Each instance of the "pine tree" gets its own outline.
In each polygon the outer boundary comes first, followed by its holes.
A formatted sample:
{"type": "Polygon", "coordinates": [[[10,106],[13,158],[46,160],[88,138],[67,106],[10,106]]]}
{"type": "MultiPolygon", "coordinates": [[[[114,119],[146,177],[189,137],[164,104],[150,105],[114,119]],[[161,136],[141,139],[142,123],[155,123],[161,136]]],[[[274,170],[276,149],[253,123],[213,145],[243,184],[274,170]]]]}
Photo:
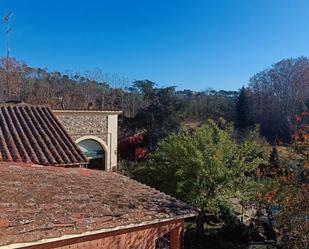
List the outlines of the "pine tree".
{"type": "Polygon", "coordinates": [[[270,155],[269,162],[268,176],[282,176],[285,174],[285,170],[280,159],[278,151],[276,147],[273,147],[272,151],[270,155]]]}
{"type": "Polygon", "coordinates": [[[253,125],[253,123],[251,120],[250,115],[249,102],[248,97],[248,93],[245,87],[242,87],[240,90],[236,105],[236,127],[242,130],[243,130],[253,125]]]}

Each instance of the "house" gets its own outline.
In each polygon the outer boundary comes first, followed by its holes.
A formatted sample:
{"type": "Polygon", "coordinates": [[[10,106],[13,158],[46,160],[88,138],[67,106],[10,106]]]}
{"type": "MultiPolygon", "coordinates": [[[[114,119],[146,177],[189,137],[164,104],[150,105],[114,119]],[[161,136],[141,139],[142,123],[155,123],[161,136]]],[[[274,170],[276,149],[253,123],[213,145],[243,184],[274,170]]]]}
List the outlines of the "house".
{"type": "Polygon", "coordinates": [[[118,115],[122,112],[110,111],[93,111],[51,110],[45,106],[35,106],[21,103],[19,104],[2,104],[0,107],[0,145],[4,154],[4,160],[15,161],[30,162],[43,165],[66,166],[76,166],[76,163],[82,166],[92,169],[111,170],[117,166],[117,143],[118,115]],[[7,147],[9,147],[13,155],[8,155],[7,147]],[[1,139],[5,135],[7,139],[1,139]]]}
{"type": "Polygon", "coordinates": [[[81,149],[86,155],[89,161],[87,168],[94,169],[107,170],[107,171],[117,167],[117,147],[118,137],[117,133],[118,129],[118,116],[122,113],[119,111],[105,111],[83,110],[53,110],[54,114],[73,140],[78,144],[81,149]]]}
{"type": "Polygon", "coordinates": [[[157,241],[163,236],[170,241],[170,249],[179,249],[183,227],[185,219],[196,215],[195,211],[188,205],[171,197],[117,173],[79,168],[69,168],[33,165],[19,163],[2,162],[0,166],[0,249],[5,248],[9,249],[13,248],[42,249],[56,248],[67,249],[83,248],[96,249],[155,249],[157,241]]]}
{"type": "MultiPolygon", "coordinates": [[[[163,238],[168,242],[171,249],[179,249],[183,227],[185,219],[196,216],[196,211],[187,204],[122,175],[109,171],[86,169],[90,158],[84,154],[83,149],[87,153],[93,149],[90,145],[76,144],[76,137],[72,138],[65,128],[66,124],[47,107],[22,104],[2,104],[0,110],[0,248],[9,248],[47,249],[51,248],[72,249],[76,248],[107,249],[155,249],[158,242],[163,238]]],[[[92,112],[86,119],[102,118],[103,114],[92,112]]],[[[104,132],[93,132],[92,136],[99,136],[104,132]]],[[[77,115],[69,112],[69,114],[76,115],[80,121],[84,119],[77,115]]],[[[83,137],[83,133],[74,135],[83,137]]],[[[108,133],[116,132],[107,129],[108,133]]],[[[107,144],[113,144],[107,139],[107,144]]]]}

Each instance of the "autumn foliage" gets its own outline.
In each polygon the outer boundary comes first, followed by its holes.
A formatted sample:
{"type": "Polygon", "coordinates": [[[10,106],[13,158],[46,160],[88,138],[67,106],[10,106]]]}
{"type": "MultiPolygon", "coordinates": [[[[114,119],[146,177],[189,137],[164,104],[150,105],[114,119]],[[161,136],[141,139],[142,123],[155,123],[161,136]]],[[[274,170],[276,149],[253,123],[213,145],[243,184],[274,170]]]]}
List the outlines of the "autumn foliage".
{"type": "Polygon", "coordinates": [[[274,172],[272,182],[266,186],[266,191],[262,194],[258,195],[259,200],[267,204],[271,207],[275,208],[279,211],[275,218],[278,235],[278,243],[284,248],[293,248],[298,249],[309,248],[309,164],[308,160],[309,142],[309,127],[308,123],[309,113],[305,112],[295,116],[295,132],[292,136],[294,142],[287,159],[284,162],[282,166],[287,169],[284,174],[278,174],[278,172],[274,172]]]}
{"type": "Polygon", "coordinates": [[[139,133],[128,137],[124,139],[120,142],[118,146],[119,154],[122,159],[125,159],[131,161],[140,160],[144,158],[146,156],[147,152],[147,147],[144,145],[146,144],[145,140],[145,136],[143,133],[139,133]]]}

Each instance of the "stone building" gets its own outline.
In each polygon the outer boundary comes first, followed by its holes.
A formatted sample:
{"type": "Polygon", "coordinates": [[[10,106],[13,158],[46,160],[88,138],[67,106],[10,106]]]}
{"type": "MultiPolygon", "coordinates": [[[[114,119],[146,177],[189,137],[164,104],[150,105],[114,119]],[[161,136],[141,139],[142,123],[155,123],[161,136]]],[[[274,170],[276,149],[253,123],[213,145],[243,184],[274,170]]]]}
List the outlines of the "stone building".
{"type": "Polygon", "coordinates": [[[53,110],[54,114],[66,130],[73,140],[77,143],[80,148],[87,156],[90,162],[86,167],[93,169],[110,170],[117,166],[117,143],[118,135],[117,136],[118,129],[118,115],[122,113],[118,111],[107,111],[77,110],[53,110]]]}

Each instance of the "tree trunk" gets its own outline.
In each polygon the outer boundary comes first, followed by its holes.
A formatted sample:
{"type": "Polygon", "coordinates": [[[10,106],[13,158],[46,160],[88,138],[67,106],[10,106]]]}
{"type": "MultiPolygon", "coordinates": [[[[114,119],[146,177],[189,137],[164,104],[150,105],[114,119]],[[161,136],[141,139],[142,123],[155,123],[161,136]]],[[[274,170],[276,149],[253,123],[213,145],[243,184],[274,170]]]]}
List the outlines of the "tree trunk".
{"type": "Polygon", "coordinates": [[[197,220],[197,233],[199,238],[203,237],[204,235],[204,231],[205,233],[204,228],[205,216],[205,212],[203,208],[202,208],[198,215],[197,220]]]}
{"type": "Polygon", "coordinates": [[[266,208],[267,214],[269,225],[269,231],[267,235],[269,237],[271,238],[267,238],[275,241],[277,241],[276,235],[273,224],[273,219],[272,210],[268,207],[266,208]]]}

